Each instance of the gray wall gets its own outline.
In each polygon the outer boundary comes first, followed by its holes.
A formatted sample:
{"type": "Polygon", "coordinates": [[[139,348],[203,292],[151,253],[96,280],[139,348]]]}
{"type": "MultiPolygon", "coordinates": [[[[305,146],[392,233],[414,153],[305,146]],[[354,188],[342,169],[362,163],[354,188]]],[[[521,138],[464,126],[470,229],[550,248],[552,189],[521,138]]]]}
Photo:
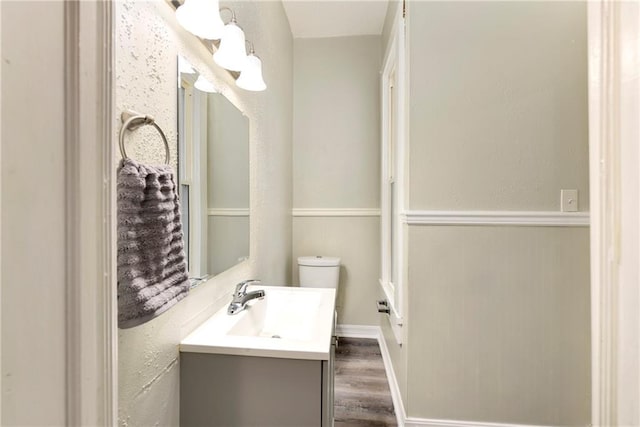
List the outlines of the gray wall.
{"type": "MultiPolygon", "coordinates": [[[[560,189],[574,188],[580,191],[580,210],[588,211],[588,146],[587,119],[586,4],[577,2],[408,2],[408,24],[410,135],[410,210],[559,211],[560,189]]],[[[406,346],[397,347],[386,324],[382,324],[409,417],[545,425],[589,425],[590,418],[589,228],[488,226],[408,226],[408,280],[406,346]]]]}
{"type": "Polygon", "coordinates": [[[389,0],[386,14],[382,30],[382,42],[381,46],[384,59],[387,46],[391,35],[398,10],[400,0],[389,0]]]}
{"type": "MultiPolygon", "coordinates": [[[[379,208],[379,100],[380,36],[359,36],[294,40],[293,204],[295,208],[312,209],[343,208],[379,208]]],[[[320,216],[316,217],[293,217],[293,283],[298,283],[297,256],[325,255],[342,257],[342,264],[338,302],[339,322],[347,324],[373,324],[378,322],[374,304],[377,292],[379,248],[379,217],[333,217],[320,216]]]]}
{"type": "Polygon", "coordinates": [[[589,237],[588,228],[451,226],[439,227],[413,227],[409,239],[409,310],[411,314],[408,333],[408,394],[407,405],[410,414],[417,417],[544,425],[588,426],[590,419],[590,356],[589,237]]]}
{"type": "Polygon", "coordinates": [[[250,201],[249,192],[250,185],[249,180],[249,131],[250,121],[231,102],[219,94],[211,94],[207,96],[208,101],[207,118],[207,139],[208,143],[207,152],[207,208],[216,208],[248,209],[250,201]]]}
{"type": "MultiPolygon", "coordinates": [[[[250,202],[249,163],[249,119],[221,94],[208,94],[207,154],[207,209],[224,208],[245,210],[248,212],[250,202]]],[[[208,215],[207,222],[207,273],[218,274],[236,264],[242,259],[249,256],[250,219],[248,214],[237,214],[232,216],[208,215]]]]}
{"type": "Polygon", "coordinates": [[[411,2],[410,7],[410,127],[411,209],[560,210],[560,189],[579,189],[582,210],[588,210],[588,153],[586,5],[579,2],[411,2]],[[454,24],[464,16],[474,16],[473,20],[462,25],[454,24]]]}
{"type": "MultiPolygon", "coordinates": [[[[263,62],[268,91],[257,93],[238,90],[229,74],[215,66],[208,51],[197,39],[180,28],[171,7],[163,1],[147,2],[128,0],[116,3],[116,70],[115,105],[118,111],[127,108],[154,115],[171,142],[172,154],[175,160],[177,115],[176,86],[176,55],[181,54],[224,92],[250,118],[251,198],[251,261],[235,267],[193,290],[190,295],[161,316],[139,327],[119,331],[119,420],[121,425],[179,425],[179,371],[178,342],[196,326],[226,303],[235,283],[251,276],[273,283],[286,283],[290,280],[291,238],[291,219],[292,63],[292,38],[282,4],[275,1],[230,3],[249,38],[254,42],[263,62]]],[[[146,162],[162,162],[162,146],[153,134],[142,131],[128,140],[131,156],[146,162]]],[[[114,122],[114,137],[120,127],[119,120],[114,122]]]]}
{"type": "Polygon", "coordinates": [[[66,295],[67,289],[66,230],[65,151],[66,147],[65,124],[65,59],[63,54],[65,45],[65,10],[63,2],[1,2],[2,71],[1,104],[2,115],[1,212],[1,255],[2,324],[1,339],[2,425],[64,425],[67,420],[65,411],[66,383],[66,295]]]}

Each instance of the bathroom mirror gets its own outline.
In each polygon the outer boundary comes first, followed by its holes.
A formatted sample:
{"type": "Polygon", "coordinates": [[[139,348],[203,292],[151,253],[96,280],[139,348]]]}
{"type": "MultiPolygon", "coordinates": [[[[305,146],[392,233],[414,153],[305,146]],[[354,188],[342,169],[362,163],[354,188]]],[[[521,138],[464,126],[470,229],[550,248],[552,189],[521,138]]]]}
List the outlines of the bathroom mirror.
{"type": "Polygon", "coordinates": [[[216,90],[184,58],[178,57],[178,182],[189,274],[195,282],[218,274],[249,258],[249,119],[222,94],[211,92],[216,90]]]}

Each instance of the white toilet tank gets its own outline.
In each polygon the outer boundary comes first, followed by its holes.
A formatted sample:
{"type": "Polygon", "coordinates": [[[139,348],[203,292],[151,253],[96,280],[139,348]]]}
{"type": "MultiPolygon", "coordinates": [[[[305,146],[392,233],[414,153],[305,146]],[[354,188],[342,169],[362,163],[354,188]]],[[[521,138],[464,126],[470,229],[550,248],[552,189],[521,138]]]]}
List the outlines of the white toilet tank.
{"type": "Polygon", "coordinates": [[[340,264],[340,258],[335,257],[313,256],[298,257],[300,287],[327,288],[338,288],[340,264]]]}

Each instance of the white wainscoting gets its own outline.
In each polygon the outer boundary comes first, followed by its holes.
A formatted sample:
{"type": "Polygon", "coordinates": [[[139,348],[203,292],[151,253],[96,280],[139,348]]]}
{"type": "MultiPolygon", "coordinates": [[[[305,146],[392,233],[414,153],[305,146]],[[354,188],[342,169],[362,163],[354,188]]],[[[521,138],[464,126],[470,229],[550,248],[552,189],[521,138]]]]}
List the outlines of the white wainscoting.
{"type": "Polygon", "coordinates": [[[590,212],[568,212],[546,211],[445,211],[411,210],[402,214],[402,221],[410,225],[493,225],[516,226],[541,226],[548,227],[552,226],[565,227],[588,227],[590,223],[590,212]]]}
{"type": "Polygon", "coordinates": [[[380,208],[294,208],[292,211],[292,216],[297,217],[373,217],[380,216],[380,208]]]}
{"type": "Polygon", "coordinates": [[[352,338],[361,338],[376,339],[379,344],[386,373],[396,416],[398,427],[552,427],[550,426],[540,426],[517,424],[484,422],[478,421],[445,420],[420,418],[408,416],[407,415],[397,379],[392,364],[390,354],[380,327],[367,325],[351,325],[339,324],[336,329],[336,333],[339,337],[352,338]]]}
{"type": "Polygon", "coordinates": [[[249,208],[214,208],[212,209],[208,209],[207,212],[208,216],[249,216],[249,208]]]}

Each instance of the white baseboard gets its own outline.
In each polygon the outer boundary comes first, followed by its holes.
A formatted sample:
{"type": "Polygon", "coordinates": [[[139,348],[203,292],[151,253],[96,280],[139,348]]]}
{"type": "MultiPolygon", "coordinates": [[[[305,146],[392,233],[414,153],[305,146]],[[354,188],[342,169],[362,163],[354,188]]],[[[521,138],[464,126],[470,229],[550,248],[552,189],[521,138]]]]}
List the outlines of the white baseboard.
{"type": "Polygon", "coordinates": [[[381,332],[379,326],[363,325],[352,325],[338,324],[336,328],[336,334],[338,337],[353,338],[363,338],[374,339],[378,340],[380,336],[381,332]]]}
{"type": "Polygon", "coordinates": [[[390,355],[384,335],[380,327],[378,327],[378,341],[389,385],[397,421],[399,427],[404,427],[405,425],[406,414],[398,382],[392,364],[390,355]]]}
{"type": "Polygon", "coordinates": [[[519,424],[498,423],[467,421],[447,420],[425,419],[409,417],[405,419],[403,426],[406,427],[552,427],[550,426],[539,426],[519,424]]]}

